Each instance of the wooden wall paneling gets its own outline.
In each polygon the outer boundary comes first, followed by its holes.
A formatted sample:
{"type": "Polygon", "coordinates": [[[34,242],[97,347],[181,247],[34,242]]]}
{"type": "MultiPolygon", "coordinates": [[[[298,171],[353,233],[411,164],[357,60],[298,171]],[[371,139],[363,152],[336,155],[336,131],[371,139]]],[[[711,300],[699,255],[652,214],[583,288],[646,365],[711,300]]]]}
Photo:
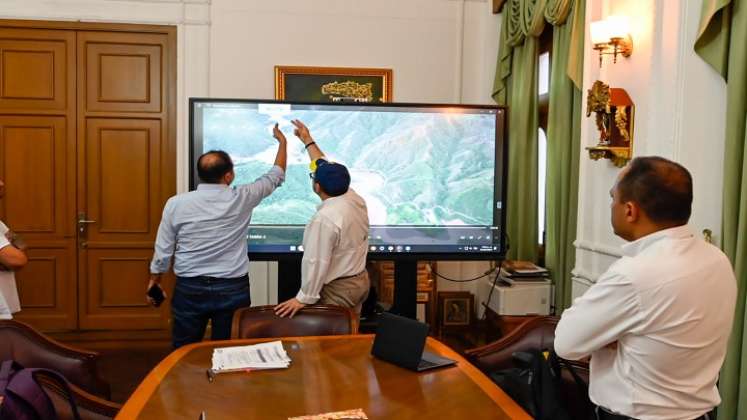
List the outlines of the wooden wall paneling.
{"type": "Polygon", "coordinates": [[[0,23],[0,177],[6,182],[6,196],[0,200],[0,218],[12,229],[23,235],[29,246],[29,264],[16,275],[23,310],[15,317],[44,330],[69,330],[77,327],[76,244],[74,227],[75,195],[75,35],[73,31],[34,30],[7,28],[0,23]]]}

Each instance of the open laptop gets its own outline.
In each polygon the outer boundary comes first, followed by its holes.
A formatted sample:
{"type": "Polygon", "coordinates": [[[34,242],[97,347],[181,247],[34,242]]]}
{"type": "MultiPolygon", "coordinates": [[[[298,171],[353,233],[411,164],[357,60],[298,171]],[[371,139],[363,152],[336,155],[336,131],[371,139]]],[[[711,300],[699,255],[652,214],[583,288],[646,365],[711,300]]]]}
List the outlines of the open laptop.
{"type": "Polygon", "coordinates": [[[385,312],[380,315],[375,337],[371,352],[373,356],[405,368],[419,372],[433,368],[457,364],[455,360],[444,358],[428,352],[424,352],[425,344],[428,332],[428,325],[408,318],[385,312]]]}

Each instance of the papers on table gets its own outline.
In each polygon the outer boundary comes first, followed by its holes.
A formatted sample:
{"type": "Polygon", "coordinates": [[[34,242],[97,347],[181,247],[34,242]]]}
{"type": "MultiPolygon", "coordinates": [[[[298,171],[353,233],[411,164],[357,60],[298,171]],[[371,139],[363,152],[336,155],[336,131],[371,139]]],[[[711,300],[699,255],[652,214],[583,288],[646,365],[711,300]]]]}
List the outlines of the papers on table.
{"type": "Polygon", "coordinates": [[[287,368],[290,364],[291,360],[282,345],[281,341],[270,342],[252,345],[219,348],[213,349],[212,362],[212,372],[217,373],[244,370],[267,369],[287,368]]]}

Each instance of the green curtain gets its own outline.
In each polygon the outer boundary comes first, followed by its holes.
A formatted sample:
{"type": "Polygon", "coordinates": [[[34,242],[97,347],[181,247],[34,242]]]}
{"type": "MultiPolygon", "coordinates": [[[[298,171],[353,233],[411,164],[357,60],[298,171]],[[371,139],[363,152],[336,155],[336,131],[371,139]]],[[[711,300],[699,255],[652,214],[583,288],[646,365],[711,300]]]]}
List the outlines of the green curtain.
{"type": "Polygon", "coordinates": [[[737,305],[734,324],[726,357],[719,381],[722,403],[718,410],[718,420],[747,419],[747,315],[745,308],[747,289],[747,201],[747,140],[746,134],[747,114],[747,37],[747,0],[704,0],[698,37],[695,44],[695,51],[727,80],[726,138],[725,146],[722,236],[723,240],[722,247],[734,266],[738,285],[737,305]]]}
{"type": "Polygon", "coordinates": [[[576,237],[580,146],[580,129],[583,118],[582,111],[583,46],[584,42],[585,0],[576,0],[571,21],[564,25],[554,27],[551,71],[547,142],[546,195],[546,266],[551,271],[555,286],[555,306],[557,315],[572,304],[572,284],[571,271],[575,263],[575,248],[573,243],[576,237]]]}
{"type": "Polygon", "coordinates": [[[580,133],[582,94],[585,0],[509,0],[504,7],[502,28],[493,97],[498,103],[509,107],[509,167],[507,201],[507,230],[511,246],[508,258],[535,260],[537,255],[537,155],[538,109],[537,71],[538,63],[538,38],[547,22],[553,25],[553,49],[551,71],[547,161],[546,262],[552,272],[556,288],[556,308],[563,309],[571,304],[571,270],[575,262],[575,250],[573,244],[576,234],[580,133]]]}
{"type": "Polygon", "coordinates": [[[510,246],[508,259],[537,260],[537,172],[538,86],[537,66],[538,40],[533,36],[526,37],[522,29],[522,1],[512,0],[504,8],[499,53],[493,97],[500,105],[508,105],[508,129],[509,149],[508,188],[506,200],[507,222],[506,229],[510,246]]]}

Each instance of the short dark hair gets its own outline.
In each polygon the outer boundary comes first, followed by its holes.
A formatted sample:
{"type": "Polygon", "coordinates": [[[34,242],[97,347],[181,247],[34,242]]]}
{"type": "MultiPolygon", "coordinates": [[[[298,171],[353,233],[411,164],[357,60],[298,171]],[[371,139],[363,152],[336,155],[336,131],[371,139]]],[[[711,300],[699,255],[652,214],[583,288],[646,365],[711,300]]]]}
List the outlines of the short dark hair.
{"type": "Polygon", "coordinates": [[[200,156],[197,162],[197,168],[198,176],[203,182],[215,184],[221,182],[221,180],[225,174],[233,170],[233,163],[230,157],[226,152],[219,150],[210,150],[200,156]]]}
{"type": "Polygon", "coordinates": [[[656,223],[666,223],[687,224],[691,214],[693,195],[692,177],[688,170],[680,164],[658,156],[638,157],[632,160],[625,175],[619,180],[617,186],[621,202],[632,201],[639,205],[649,219],[656,223]]]}

